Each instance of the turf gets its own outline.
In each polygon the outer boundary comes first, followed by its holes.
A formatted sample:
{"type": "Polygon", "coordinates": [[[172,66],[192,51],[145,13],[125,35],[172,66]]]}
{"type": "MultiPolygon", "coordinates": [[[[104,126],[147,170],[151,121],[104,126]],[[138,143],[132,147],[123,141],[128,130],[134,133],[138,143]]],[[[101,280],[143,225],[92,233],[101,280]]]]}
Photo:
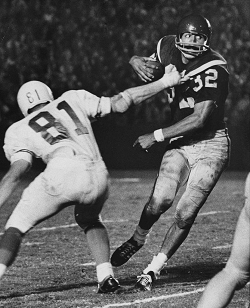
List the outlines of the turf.
{"type": "MultiPolygon", "coordinates": [[[[136,277],[151,260],[152,256],[156,253],[163,239],[166,229],[170,226],[173,216],[175,205],[156,223],[145,246],[125,265],[114,269],[116,276],[123,287],[123,293],[112,295],[95,294],[97,290],[95,268],[82,231],[75,223],[73,213],[73,206],[37,226],[26,235],[15,263],[9,269],[0,283],[0,306],[5,308],[30,307],[40,308],[45,307],[55,308],[60,307],[66,308],[121,307],[153,308],[174,307],[188,308],[195,307],[204,286],[211,277],[223,267],[229,255],[236,222],[244,200],[243,192],[246,172],[225,172],[198,216],[189,236],[181,247],[172,258],[157,282],[154,289],[149,293],[132,291],[136,277]]],[[[111,182],[110,197],[103,212],[103,217],[109,232],[112,251],[125,240],[130,237],[139,218],[142,209],[150,193],[157,171],[111,171],[111,182]]],[[[0,232],[3,232],[5,222],[21,195],[21,188],[15,192],[10,201],[1,209],[0,222],[0,232]]],[[[249,284],[243,290],[237,291],[229,307],[240,308],[248,308],[249,284]]],[[[23,189],[36,174],[32,176],[22,183],[23,189]]]]}

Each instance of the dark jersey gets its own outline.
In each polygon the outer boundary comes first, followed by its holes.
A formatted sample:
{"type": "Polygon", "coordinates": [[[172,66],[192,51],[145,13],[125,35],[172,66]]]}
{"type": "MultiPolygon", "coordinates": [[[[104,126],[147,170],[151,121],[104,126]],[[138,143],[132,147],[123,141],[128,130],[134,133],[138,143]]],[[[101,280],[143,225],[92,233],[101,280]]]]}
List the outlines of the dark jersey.
{"type": "Polygon", "coordinates": [[[178,71],[190,76],[190,80],[183,84],[168,90],[168,99],[171,107],[172,125],[194,112],[194,105],[200,102],[210,100],[214,101],[216,108],[207,121],[205,126],[198,134],[208,133],[225,127],[224,118],[225,101],[228,94],[228,88],[229,74],[227,70],[227,62],[220,54],[211,49],[192,60],[187,64],[182,63],[181,52],[175,47],[175,36],[171,35],[162,38],[157,45],[156,58],[166,66],[171,63],[171,64],[175,65],[178,71]]]}

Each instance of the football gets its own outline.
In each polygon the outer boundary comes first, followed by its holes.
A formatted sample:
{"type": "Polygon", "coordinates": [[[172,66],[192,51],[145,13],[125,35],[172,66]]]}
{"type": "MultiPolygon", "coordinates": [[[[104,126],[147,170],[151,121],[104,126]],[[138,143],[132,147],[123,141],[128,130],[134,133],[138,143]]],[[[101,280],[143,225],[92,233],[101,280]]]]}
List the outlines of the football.
{"type": "Polygon", "coordinates": [[[153,60],[148,60],[147,63],[149,63],[155,66],[155,68],[150,68],[154,71],[152,73],[154,77],[152,78],[151,82],[155,81],[159,79],[164,75],[165,71],[165,67],[161,62],[153,60]]]}

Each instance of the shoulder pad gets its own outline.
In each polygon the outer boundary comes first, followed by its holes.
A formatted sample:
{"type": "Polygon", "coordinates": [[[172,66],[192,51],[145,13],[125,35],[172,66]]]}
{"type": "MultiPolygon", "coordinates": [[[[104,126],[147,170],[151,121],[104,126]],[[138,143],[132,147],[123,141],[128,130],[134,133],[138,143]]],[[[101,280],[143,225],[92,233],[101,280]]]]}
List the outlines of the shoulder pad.
{"type": "Polygon", "coordinates": [[[213,66],[219,66],[223,67],[228,73],[227,68],[227,61],[218,53],[211,49],[209,51],[204,54],[200,57],[198,57],[196,61],[192,62],[192,64],[186,71],[186,76],[190,76],[190,77],[202,72],[209,68],[213,66]]]}
{"type": "Polygon", "coordinates": [[[171,59],[174,51],[175,48],[176,50],[175,43],[175,36],[173,35],[167,35],[169,36],[165,36],[160,39],[157,45],[157,54],[159,61],[163,63],[166,66],[171,63],[171,59]]]}

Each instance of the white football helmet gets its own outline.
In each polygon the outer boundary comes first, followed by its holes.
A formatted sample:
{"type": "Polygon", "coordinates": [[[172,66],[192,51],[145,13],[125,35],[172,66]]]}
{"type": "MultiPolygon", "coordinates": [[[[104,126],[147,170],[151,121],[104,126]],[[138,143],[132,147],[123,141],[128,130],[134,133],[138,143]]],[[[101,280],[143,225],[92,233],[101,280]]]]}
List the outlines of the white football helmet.
{"type": "Polygon", "coordinates": [[[52,92],[50,88],[45,84],[39,81],[29,81],[22,85],[18,92],[17,96],[17,100],[19,107],[21,111],[25,117],[29,114],[29,110],[40,104],[50,101],[54,100],[52,92]]]}

